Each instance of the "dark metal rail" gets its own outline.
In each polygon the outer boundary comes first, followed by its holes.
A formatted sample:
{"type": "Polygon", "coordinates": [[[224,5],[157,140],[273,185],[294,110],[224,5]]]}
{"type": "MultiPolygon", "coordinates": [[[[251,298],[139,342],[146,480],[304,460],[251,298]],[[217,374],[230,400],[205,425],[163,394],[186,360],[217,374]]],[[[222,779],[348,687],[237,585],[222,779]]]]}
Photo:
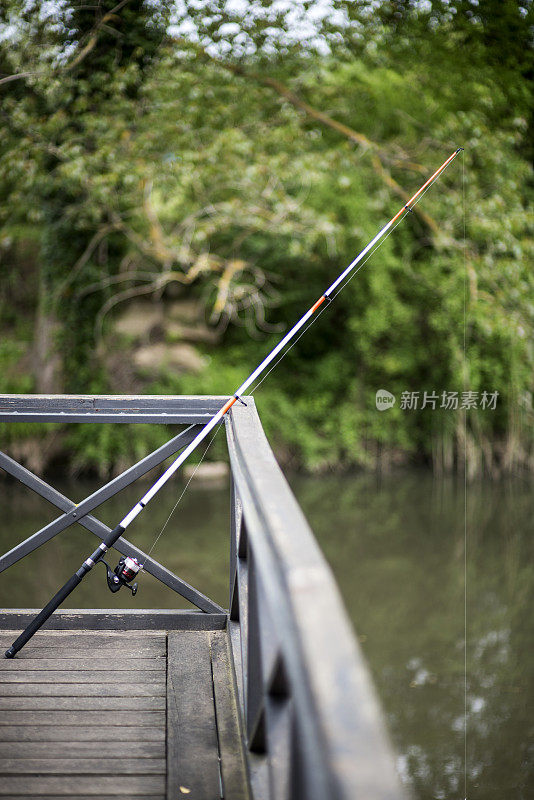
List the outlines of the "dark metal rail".
{"type": "MultiPolygon", "coordinates": [[[[150,573],[198,607],[220,625],[221,614],[226,612],[244,743],[247,752],[252,797],[265,800],[398,800],[403,796],[394,768],[394,758],[368,671],[358,647],[332,575],[306,521],[277,464],[263,432],[252,398],[246,397],[247,406],[235,405],[225,418],[232,479],[231,547],[229,612],[121,538],[116,546],[120,553],[138,556],[150,573]]],[[[59,517],[0,558],[0,572],[75,523],[101,538],[108,528],[91,513],[107,499],[187,445],[200,425],[221,407],[225,397],[170,397],[0,396],[0,421],[99,422],[148,422],[192,425],[77,505],[8,456],[0,452],[0,467],[63,511],[59,517]]]]}

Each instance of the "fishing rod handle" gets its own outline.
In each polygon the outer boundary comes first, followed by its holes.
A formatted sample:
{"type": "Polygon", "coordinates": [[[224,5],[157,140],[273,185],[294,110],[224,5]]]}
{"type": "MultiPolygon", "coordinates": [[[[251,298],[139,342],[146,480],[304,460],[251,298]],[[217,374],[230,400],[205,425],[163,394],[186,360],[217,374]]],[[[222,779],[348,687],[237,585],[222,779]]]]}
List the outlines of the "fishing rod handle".
{"type": "Polygon", "coordinates": [[[113,546],[124,530],[123,526],[119,524],[105,536],[101,544],[82,565],[76,572],[54,596],[34,619],[30,623],[5,653],[5,658],[13,658],[35,633],[48,619],[78,585],[84,577],[103,556],[109,547],[113,546]]]}
{"type": "Polygon", "coordinates": [[[53,597],[36,617],[33,619],[5,653],[5,658],[13,658],[35,633],[49,618],[53,613],[78,585],[81,581],[85,573],[81,567],[53,597]]]}

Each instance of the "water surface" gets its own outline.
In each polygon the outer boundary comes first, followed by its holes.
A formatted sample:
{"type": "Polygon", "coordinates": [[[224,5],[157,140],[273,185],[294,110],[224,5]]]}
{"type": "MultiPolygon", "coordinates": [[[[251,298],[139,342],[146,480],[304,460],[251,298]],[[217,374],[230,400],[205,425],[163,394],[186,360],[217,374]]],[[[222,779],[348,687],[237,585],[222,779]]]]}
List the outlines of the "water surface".
{"type": "MultiPolygon", "coordinates": [[[[388,476],[379,480],[369,476],[305,478],[290,475],[291,484],[332,567],[364,653],[370,666],[397,752],[400,775],[417,800],[464,798],[464,554],[467,565],[467,795],[472,800],[525,799],[534,797],[533,762],[533,647],[534,573],[531,530],[534,517],[534,493],[524,479],[501,484],[481,482],[469,487],[467,502],[467,547],[464,551],[464,484],[420,472],[388,476]]],[[[152,555],[223,606],[227,606],[229,487],[207,488],[193,482],[152,555]]],[[[79,527],[69,529],[0,576],[0,603],[7,607],[41,607],[79,565],[97,539],[79,527]]],[[[104,569],[97,566],[79,588],[69,605],[77,607],[187,607],[187,603],[146,574],[135,599],[124,591],[114,596],[107,590],[104,569]]],[[[51,506],[17,484],[0,483],[3,510],[0,548],[6,550],[58,515],[51,506]]],[[[139,547],[149,549],[178,497],[179,483],[170,482],[127,532],[139,547]]],[[[96,515],[113,527],[138,498],[139,490],[131,487],[104,505],[96,515]]],[[[89,481],[57,485],[67,495],[78,502],[98,487],[89,481]]]]}
{"type": "Polygon", "coordinates": [[[368,476],[353,479],[293,480],[294,489],[333,568],[386,711],[390,731],[399,752],[398,768],[416,798],[501,800],[505,798],[524,800],[534,797],[534,686],[533,651],[534,574],[532,526],[534,517],[534,493],[524,479],[502,484],[481,482],[467,488],[467,547],[464,551],[464,486],[452,480],[435,480],[426,473],[385,477],[381,482],[368,476]],[[464,771],[464,552],[467,568],[467,794],[464,771]]]}

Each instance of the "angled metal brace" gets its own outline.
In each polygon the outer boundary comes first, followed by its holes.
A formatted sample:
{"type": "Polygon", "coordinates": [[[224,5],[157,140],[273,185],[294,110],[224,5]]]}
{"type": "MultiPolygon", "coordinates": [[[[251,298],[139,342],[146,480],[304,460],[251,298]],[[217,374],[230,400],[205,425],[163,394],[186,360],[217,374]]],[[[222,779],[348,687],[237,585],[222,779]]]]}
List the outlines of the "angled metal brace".
{"type": "MultiPolygon", "coordinates": [[[[66,512],[59,520],[67,518],[68,522],[62,530],[77,522],[101,539],[111,529],[90,514],[80,514],[81,504],[77,505],[65,496],[5,454],[0,451],[0,467],[55,506],[66,512]]],[[[223,611],[220,606],[148,556],[121,536],[114,546],[124,555],[135,557],[144,564],[145,570],[206,613],[219,613],[223,611]]],[[[184,441],[184,434],[190,433],[187,439],[192,440],[197,426],[192,426],[193,430],[186,430],[109,483],[89,498],[95,498],[112,485],[117,488],[95,504],[98,505],[134,480],[186,445],[189,441],[184,441]]],[[[24,541],[0,558],[0,572],[33,551],[56,533],[42,541],[36,541],[37,534],[24,541]]]]}
{"type": "Polygon", "coordinates": [[[191,426],[184,431],[115,478],[110,481],[77,505],[75,509],[59,517],[8,552],[0,558],[0,572],[13,564],[85,516],[127,486],[169,457],[188,445],[193,439],[197,431],[197,426],[191,426]]]}
{"type": "MultiPolygon", "coordinates": [[[[219,613],[224,610],[216,603],[159,563],[147,555],[141,550],[121,536],[114,546],[121,554],[137,558],[147,572],[203,611],[209,613],[219,613]]],[[[64,495],[5,454],[0,451],[0,467],[48,501],[57,507],[67,512],[76,508],[76,504],[64,495]]],[[[88,515],[76,521],[82,526],[101,539],[112,529],[93,516],[88,515]]]]}

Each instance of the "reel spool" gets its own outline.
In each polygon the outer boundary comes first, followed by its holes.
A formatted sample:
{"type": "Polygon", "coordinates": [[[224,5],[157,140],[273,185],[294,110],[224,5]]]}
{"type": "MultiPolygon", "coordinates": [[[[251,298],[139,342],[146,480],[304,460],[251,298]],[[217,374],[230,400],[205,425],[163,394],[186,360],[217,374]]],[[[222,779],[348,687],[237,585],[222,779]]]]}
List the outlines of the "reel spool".
{"type": "Polygon", "coordinates": [[[117,565],[113,571],[107,562],[101,561],[105,565],[107,572],[107,581],[108,587],[112,593],[116,593],[124,586],[130,590],[133,597],[137,592],[138,584],[136,583],[129,585],[132,580],[136,577],[141,567],[137,559],[129,556],[121,556],[117,565]]]}

